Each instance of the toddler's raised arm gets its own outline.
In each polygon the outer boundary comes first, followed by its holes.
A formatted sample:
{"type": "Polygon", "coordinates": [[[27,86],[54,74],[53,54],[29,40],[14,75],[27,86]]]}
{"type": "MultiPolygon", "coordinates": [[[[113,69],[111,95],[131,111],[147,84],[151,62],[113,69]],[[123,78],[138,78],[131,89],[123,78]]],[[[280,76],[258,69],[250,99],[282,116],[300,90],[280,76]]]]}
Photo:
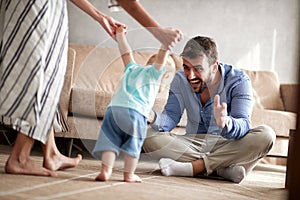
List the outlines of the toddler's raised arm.
{"type": "Polygon", "coordinates": [[[161,46],[155,60],[155,66],[158,71],[162,68],[161,67],[165,65],[167,61],[169,54],[169,50],[167,50],[167,48],[163,45],[161,45],[161,46]]]}
{"type": "Polygon", "coordinates": [[[116,30],[116,40],[118,44],[119,49],[124,65],[126,66],[129,62],[134,61],[134,60],[131,48],[128,43],[125,34],[126,34],[126,30],[123,26],[119,26],[116,30]]]}

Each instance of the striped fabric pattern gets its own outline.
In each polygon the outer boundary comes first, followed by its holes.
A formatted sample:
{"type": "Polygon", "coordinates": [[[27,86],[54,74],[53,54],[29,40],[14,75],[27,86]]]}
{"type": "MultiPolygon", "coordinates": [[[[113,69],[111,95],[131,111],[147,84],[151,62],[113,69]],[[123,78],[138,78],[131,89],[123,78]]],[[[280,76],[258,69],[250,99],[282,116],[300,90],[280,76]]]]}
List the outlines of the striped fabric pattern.
{"type": "Polygon", "coordinates": [[[0,66],[0,121],[11,126],[16,130],[23,133],[28,136],[45,143],[55,115],[57,110],[57,106],[63,84],[67,61],[68,31],[67,9],[65,0],[3,0],[1,7],[1,17],[2,21],[0,25],[1,37],[0,66]]]}

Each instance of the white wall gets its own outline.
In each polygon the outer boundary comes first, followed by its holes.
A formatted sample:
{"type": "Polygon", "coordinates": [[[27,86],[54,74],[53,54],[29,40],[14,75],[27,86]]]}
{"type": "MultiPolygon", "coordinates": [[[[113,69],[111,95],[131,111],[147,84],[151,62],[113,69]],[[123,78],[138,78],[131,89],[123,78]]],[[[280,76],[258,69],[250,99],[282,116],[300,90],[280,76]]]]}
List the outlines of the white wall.
{"type": "MultiPolygon", "coordinates": [[[[205,35],[214,38],[218,46],[219,52],[219,61],[248,69],[263,70],[274,70],[278,73],[280,82],[285,83],[293,83],[298,82],[298,58],[299,48],[298,44],[299,24],[299,5],[298,0],[256,0],[252,1],[240,0],[231,0],[229,1],[221,0],[139,0],[145,8],[162,26],[179,28],[184,34],[184,40],[175,47],[174,52],[180,53],[187,39],[197,35],[205,35]]],[[[70,42],[75,43],[100,45],[116,47],[116,43],[109,37],[100,25],[87,15],[81,11],[71,3],[68,3],[70,34],[69,34],[70,42]]],[[[90,0],[90,2],[103,12],[126,24],[128,28],[128,38],[131,46],[135,49],[151,47],[155,48],[159,47],[159,43],[130,16],[124,11],[113,13],[108,10],[107,5],[107,0],[90,0]]]]}

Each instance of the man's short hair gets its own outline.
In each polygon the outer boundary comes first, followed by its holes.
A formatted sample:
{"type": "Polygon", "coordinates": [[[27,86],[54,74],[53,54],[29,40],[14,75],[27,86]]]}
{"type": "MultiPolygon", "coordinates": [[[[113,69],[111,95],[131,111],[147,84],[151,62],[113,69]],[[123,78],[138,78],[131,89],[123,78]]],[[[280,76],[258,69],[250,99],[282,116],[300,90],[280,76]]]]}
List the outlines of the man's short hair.
{"type": "Polygon", "coordinates": [[[193,59],[199,56],[201,56],[206,55],[206,56],[208,59],[210,65],[211,65],[216,61],[217,61],[218,54],[216,45],[212,38],[201,36],[196,36],[188,41],[185,46],[182,53],[181,52],[181,56],[186,57],[193,59]]]}

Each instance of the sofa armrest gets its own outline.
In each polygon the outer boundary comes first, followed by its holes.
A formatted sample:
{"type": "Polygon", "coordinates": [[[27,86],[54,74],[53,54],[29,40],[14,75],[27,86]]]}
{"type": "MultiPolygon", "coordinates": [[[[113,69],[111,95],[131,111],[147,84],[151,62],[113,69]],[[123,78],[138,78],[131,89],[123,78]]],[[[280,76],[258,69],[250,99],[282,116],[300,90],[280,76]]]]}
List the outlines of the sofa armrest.
{"type": "Polygon", "coordinates": [[[255,108],[254,107],[251,119],[252,128],[263,124],[272,127],[275,132],[277,136],[288,137],[289,137],[289,133],[290,129],[296,129],[297,115],[296,113],[285,111],[271,110],[255,108]]]}
{"type": "Polygon", "coordinates": [[[297,102],[298,94],[297,96],[298,90],[299,85],[297,84],[281,84],[280,87],[280,91],[281,95],[285,110],[291,112],[297,112],[297,108],[298,104],[297,102]]]}
{"type": "Polygon", "coordinates": [[[67,66],[66,70],[64,83],[61,94],[59,104],[62,113],[64,118],[67,119],[69,107],[70,100],[71,96],[71,92],[73,83],[73,76],[75,63],[75,59],[76,53],[74,49],[70,48],[68,48],[68,59],[67,66]]]}

